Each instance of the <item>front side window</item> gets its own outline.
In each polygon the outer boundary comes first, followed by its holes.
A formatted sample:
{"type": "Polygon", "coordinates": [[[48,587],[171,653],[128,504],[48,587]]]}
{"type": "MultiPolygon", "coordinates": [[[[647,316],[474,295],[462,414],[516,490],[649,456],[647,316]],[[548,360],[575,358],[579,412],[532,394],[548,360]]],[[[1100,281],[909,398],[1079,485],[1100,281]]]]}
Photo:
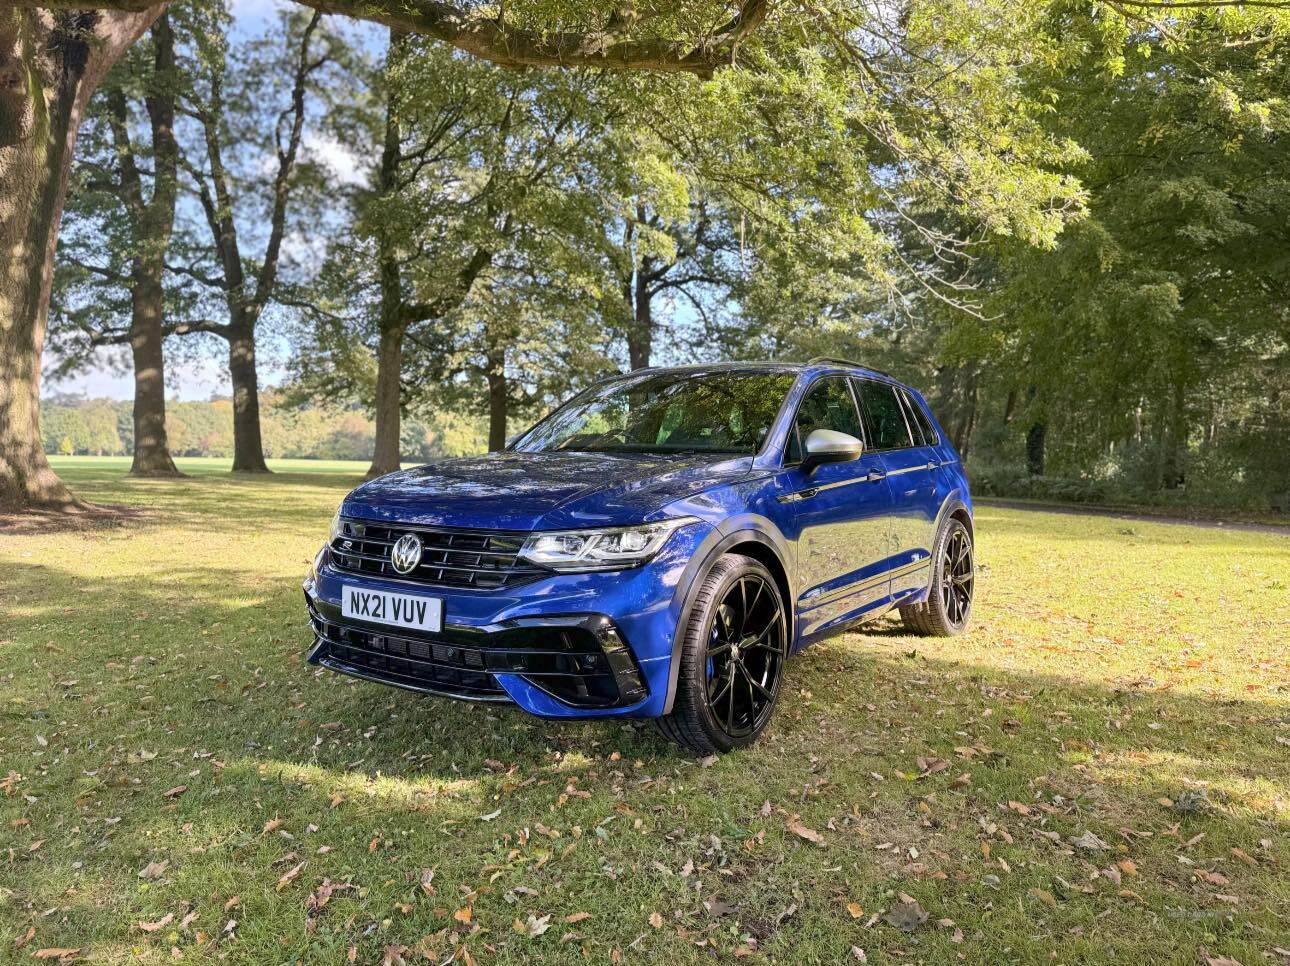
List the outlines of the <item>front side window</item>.
{"type": "Polygon", "coordinates": [[[845,433],[862,440],[864,436],[858,412],[851,392],[844,377],[826,377],[812,386],[799,407],[795,423],[795,431],[790,437],[786,463],[800,463],[806,440],[814,430],[823,429],[845,433]]]}
{"type": "Polygon", "coordinates": [[[876,450],[890,450],[910,447],[913,442],[894,387],[889,384],[866,379],[857,379],[855,383],[866,415],[871,437],[871,447],[876,450]]]}
{"type": "Polygon", "coordinates": [[[519,451],[583,451],[637,453],[705,453],[754,456],[760,449],[795,378],[791,373],[722,371],[662,372],[634,374],[597,385],[575,397],[518,439],[512,448],[519,451]]]}

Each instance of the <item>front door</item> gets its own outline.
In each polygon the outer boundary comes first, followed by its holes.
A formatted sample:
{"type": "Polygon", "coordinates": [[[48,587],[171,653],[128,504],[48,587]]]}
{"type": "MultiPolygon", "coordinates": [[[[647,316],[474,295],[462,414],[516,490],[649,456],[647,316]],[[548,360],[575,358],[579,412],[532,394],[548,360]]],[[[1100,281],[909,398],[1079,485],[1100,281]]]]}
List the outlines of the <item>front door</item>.
{"type": "Polygon", "coordinates": [[[787,450],[779,500],[790,507],[797,539],[800,634],[807,637],[853,619],[883,602],[889,594],[888,557],[894,552],[890,518],[892,503],[881,455],[866,453],[854,461],[821,465],[808,475],[799,469],[805,441],[813,430],[826,429],[846,433],[864,441],[864,434],[854,396],[845,376],[825,376],[812,386],[800,405],[787,450]]]}

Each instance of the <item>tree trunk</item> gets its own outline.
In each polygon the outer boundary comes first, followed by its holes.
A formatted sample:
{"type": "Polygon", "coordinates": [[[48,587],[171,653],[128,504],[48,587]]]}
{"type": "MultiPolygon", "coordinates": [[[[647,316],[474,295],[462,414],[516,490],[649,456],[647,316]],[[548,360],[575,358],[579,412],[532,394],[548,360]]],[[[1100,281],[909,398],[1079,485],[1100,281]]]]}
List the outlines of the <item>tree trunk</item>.
{"type": "Polygon", "coordinates": [[[490,351],[487,356],[487,369],[489,416],[489,452],[497,452],[504,449],[506,441],[508,398],[508,389],[505,371],[505,357],[503,351],[490,351]]]}
{"type": "Polygon", "coordinates": [[[132,294],[132,320],[130,342],[133,360],[135,389],[133,406],[134,446],[131,474],[138,476],[180,476],[169,452],[165,423],[166,416],[162,324],[164,297],[159,264],[136,273],[132,294]]]}
{"type": "Polygon", "coordinates": [[[1169,415],[1164,434],[1164,450],[1161,474],[1161,481],[1165,489],[1177,489],[1185,483],[1185,472],[1183,466],[1183,454],[1186,444],[1187,431],[1186,408],[1186,386],[1181,377],[1175,377],[1169,404],[1169,415]]]}
{"type": "Polygon", "coordinates": [[[234,427],[234,472],[268,473],[262,447],[258,397],[258,378],[256,370],[254,334],[247,329],[239,327],[231,332],[229,339],[229,366],[233,391],[234,427]]]}
{"type": "Polygon", "coordinates": [[[137,13],[51,12],[27,9],[0,10],[0,505],[18,509],[33,507],[71,507],[77,503],[45,459],[39,427],[40,375],[57,237],[78,127],[90,96],[103,74],[161,13],[160,5],[137,13]]]}
{"type": "Polygon", "coordinates": [[[1043,476],[1045,468],[1046,423],[1037,420],[1029,428],[1026,438],[1026,456],[1028,473],[1032,476],[1043,476]]]}
{"type": "Polygon", "coordinates": [[[633,289],[633,304],[629,306],[632,316],[632,322],[627,333],[627,340],[630,367],[634,370],[648,367],[651,363],[653,326],[652,317],[652,300],[640,271],[638,271],[633,289]]]}
{"type": "Polygon", "coordinates": [[[375,443],[373,460],[367,474],[368,478],[399,470],[401,463],[401,365],[406,328],[398,324],[382,328],[378,356],[378,368],[375,404],[375,443]]]}

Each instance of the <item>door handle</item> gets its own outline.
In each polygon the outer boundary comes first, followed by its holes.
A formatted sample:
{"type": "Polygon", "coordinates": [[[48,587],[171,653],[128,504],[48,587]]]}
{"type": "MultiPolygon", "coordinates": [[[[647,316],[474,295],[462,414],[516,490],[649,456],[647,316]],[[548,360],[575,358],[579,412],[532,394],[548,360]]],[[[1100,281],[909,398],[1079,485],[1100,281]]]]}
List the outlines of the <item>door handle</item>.
{"type": "Polygon", "coordinates": [[[941,464],[934,460],[930,460],[925,468],[928,470],[934,470],[938,468],[941,464]]]}
{"type": "Polygon", "coordinates": [[[877,482],[886,478],[886,473],[875,470],[870,470],[864,478],[865,482],[877,482]]]}

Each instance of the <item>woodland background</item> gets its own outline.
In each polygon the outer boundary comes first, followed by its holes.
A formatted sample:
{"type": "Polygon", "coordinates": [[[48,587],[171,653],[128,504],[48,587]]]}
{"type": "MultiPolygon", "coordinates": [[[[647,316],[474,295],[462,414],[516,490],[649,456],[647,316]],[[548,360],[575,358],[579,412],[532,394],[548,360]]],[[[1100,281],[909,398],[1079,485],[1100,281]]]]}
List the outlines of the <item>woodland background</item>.
{"type": "MultiPolygon", "coordinates": [[[[710,72],[502,66],[425,36],[286,6],[258,30],[239,29],[221,2],[173,3],[100,82],[81,125],[55,264],[45,368],[60,375],[103,363],[105,346],[137,374],[133,412],[103,401],[46,398],[40,437],[45,453],[134,453],[137,474],[173,473],[169,454],[233,455],[235,470],[264,471],[266,454],[372,459],[372,469],[494,447],[582,385],[626,367],[719,359],[845,356],[900,376],[925,392],[984,492],[1071,499],[1282,507],[1290,501],[1290,355],[1286,306],[1290,275],[1289,15],[1278,5],[922,0],[898,3],[769,5],[729,66],[710,72]],[[161,370],[216,357],[232,376],[232,399],[168,403],[161,370]],[[257,379],[257,353],[285,358],[290,378],[266,395],[257,379]]],[[[681,13],[629,5],[583,12],[609,39],[695,30],[681,13]]]]}

